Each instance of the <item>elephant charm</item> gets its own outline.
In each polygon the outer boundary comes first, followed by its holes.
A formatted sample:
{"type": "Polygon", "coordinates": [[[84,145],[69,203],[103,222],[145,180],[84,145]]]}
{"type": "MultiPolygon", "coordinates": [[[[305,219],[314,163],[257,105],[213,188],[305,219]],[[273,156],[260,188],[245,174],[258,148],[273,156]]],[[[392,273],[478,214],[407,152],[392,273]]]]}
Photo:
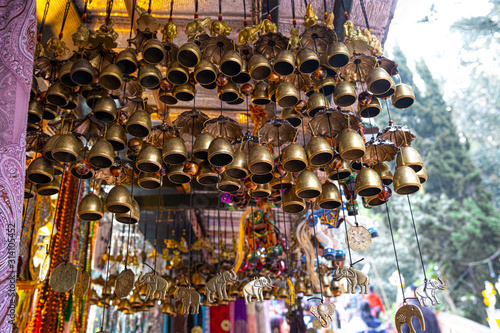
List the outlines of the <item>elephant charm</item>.
{"type": "Polygon", "coordinates": [[[270,20],[266,18],[261,23],[261,34],[273,33],[277,33],[277,27],[275,23],[274,23],[270,20]]]}
{"type": "Polygon", "coordinates": [[[210,30],[210,34],[213,38],[214,37],[218,35],[223,36],[227,36],[231,33],[232,29],[227,25],[227,23],[221,20],[214,20],[213,22],[212,20],[209,30],[210,30]]]}
{"type": "Polygon", "coordinates": [[[344,266],[341,268],[335,270],[333,277],[335,280],[339,280],[343,278],[346,278],[348,285],[348,290],[351,294],[355,294],[355,290],[356,286],[360,286],[360,294],[368,294],[369,279],[367,275],[360,271],[356,270],[351,267],[344,266]]]}
{"type": "Polygon", "coordinates": [[[418,317],[422,331],[425,331],[425,323],[422,312],[418,306],[410,304],[405,304],[396,312],[395,319],[395,325],[398,333],[402,333],[402,325],[407,324],[411,333],[416,333],[414,326],[413,328],[412,319],[414,317],[418,317]]]}
{"type": "Polygon", "coordinates": [[[178,35],[177,31],[177,27],[175,23],[172,21],[170,20],[162,27],[161,32],[163,34],[162,41],[165,42],[170,41],[170,42],[178,35]]]}
{"type": "Polygon", "coordinates": [[[196,36],[197,32],[201,34],[205,33],[205,29],[204,27],[209,24],[210,24],[211,20],[209,17],[203,19],[197,18],[190,22],[186,24],[185,29],[185,34],[189,37],[187,38],[192,38],[196,36]]]}
{"type": "Polygon", "coordinates": [[[200,294],[194,289],[183,287],[178,287],[174,294],[174,300],[177,301],[182,300],[182,310],[181,315],[195,314],[199,314],[200,299],[201,300],[200,294]],[[189,311],[191,306],[191,312],[189,311]]]}
{"type": "Polygon", "coordinates": [[[164,299],[169,288],[168,282],[163,278],[154,274],[153,272],[147,273],[142,276],[142,272],[141,272],[136,284],[140,285],[147,284],[147,291],[146,295],[145,302],[154,297],[154,293],[157,292],[159,295],[159,299],[162,300],[164,299]]]}
{"type": "Polygon", "coordinates": [[[215,302],[215,295],[218,294],[220,300],[224,300],[228,298],[226,286],[227,282],[233,282],[231,283],[237,282],[237,277],[235,271],[226,271],[213,277],[207,281],[205,289],[208,302],[212,303],[215,302]]]}
{"type": "Polygon", "coordinates": [[[248,26],[241,30],[238,34],[238,44],[241,45],[245,45],[249,42],[253,42],[257,40],[257,32],[261,31],[262,26],[262,22],[258,24],[252,26],[248,26]]]}
{"type": "Polygon", "coordinates": [[[436,290],[444,290],[446,287],[446,285],[441,277],[439,277],[438,280],[432,279],[425,283],[425,282],[418,286],[415,290],[415,296],[416,296],[420,306],[428,306],[426,301],[428,298],[433,306],[440,303],[436,296],[436,290]]]}
{"type": "Polygon", "coordinates": [[[243,288],[243,294],[245,299],[245,303],[248,304],[252,303],[252,297],[255,297],[257,302],[264,302],[263,293],[263,287],[272,288],[273,286],[272,280],[269,275],[268,277],[261,277],[257,278],[252,281],[248,282],[243,288]]]}
{"type": "Polygon", "coordinates": [[[335,307],[334,303],[324,304],[321,300],[321,303],[317,306],[311,306],[310,311],[311,314],[318,318],[322,326],[322,327],[327,328],[329,327],[334,315],[336,307],[335,307]]]}

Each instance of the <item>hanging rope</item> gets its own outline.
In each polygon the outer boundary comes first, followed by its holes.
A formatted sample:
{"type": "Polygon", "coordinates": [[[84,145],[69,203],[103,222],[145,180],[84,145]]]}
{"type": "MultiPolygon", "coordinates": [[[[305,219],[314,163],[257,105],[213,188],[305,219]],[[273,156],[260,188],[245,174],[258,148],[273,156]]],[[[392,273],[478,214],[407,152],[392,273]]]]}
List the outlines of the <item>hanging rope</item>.
{"type": "Polygon", "coordinates": [[[63,16],[62,21],[60,32],[58,36],[60,40],[61,40],[63,36],[63,32],[64,28],[67,18],[71,4],[71,0],[67,0],[67,2],[66,2],[63,16]]]}
{"type": "MultiPolygon", "coordinates": [[[[108,0],[106,8],[106,18],[105,22],[107,27],[109,25],[110,17],[113,5],[113,0],[108,0]]],[[[135,6],[134,9],[135,11],[135,6]]]]}
{"type": "MultiPolygon", "coordinates": [[[[318,249],[319,245],[319,241],[316,235],[316,229],[314,225],[314,213],[313,209],[314,205],[314,201],[311,201],[310,205],[311,211],[311,216],[310,214],[311,221],[311,225],[313,225],[313,228],[315,240],[316,259],[317,263],[317,270],[319,279],[320,287],[321,303],[323,303],[323,288],[321,276],[320,266],[319,255],[319,251],[318,249]]],[[[319,220],[318,223],[322,223],[319,220]]]]}
{"type": "Polygon", "coordinates": [[[37,37],[37,40],[40,42],[42,39],[43,30],[44,28],[46,19],[50,5],[50,0],[47,0],[44,7],[44,10],[41,23],[37,37]]]}
{"type": "Polygon", "coordinates": [[[195,10],[194,17],[195,19],[198,18],[198,6],[199,8],[198,4],[199,6],[198,0],[195,0],[195,10]]]}
{"type": "Polygon", "coordinates": [[[133,0],[132,8],[131,19],[130,30],[129,34],[129,38],[128,42],[129,48],[131,45],[132,35],[134,23],[135,14],[136,10],[136,6],[137,0],[133,0]]]}
{"type": "Polygon", "coordinates": [[[364,2],[364,0],[360,0],[360,3],[362,11],[365,21],[367,29],[371,31],[366,10],[364,2]]]}
{"type": "MultiPolygon", "coordinates": [[[[189,287],[191,280],[192,258],[191,258],[192,228],[193,230],[192,223],[192,219],[193,197],[193,187],[192,184],[190,188],[189,219],[188,244],[188,287],[189,287]]],[[[193,115],[192,120],[192,124],[191,151],[191,160],[193,157],[194,136],[195,120],[194,122],[195,117],[193,115]]],[[[195,105],[196,96],[194,99],[194,103],[195,105]]]]}
{"type": "MultiPolygon", "coordinates": [[[[129,256],[130,237],[131,233],[132,218],[132,214],[133,202],[130,210],[129,219],[128,235],[127,239],[126,254],[125,265],[125,269],[126,271],[127,267],[129,256]]],[[[133,195],[134,191],[134,183],[135,177],[135,173],[132,169],[132,175],[131,194],[132,203],[134,199],[133,195]]]]}
{"type": "MultiPolygon", "coordinates": [[[[220,240],[221,234],[221,226],[220,211],[220,207],[221,197],[222,191],[219,190],[218,197],[217,209],[218,227],[218,263],[217,267],[218,273],[219,275],[221,273],[220,269],[221,259],[221,238],[220,240]]],[[[218,173],[218,177],[217,188],[219,188],[219,184],[221,179],[219,168],[217,172],[218,173]]]]}
{"type": "MultiPolygon", "coordinates": [[[[106,303],[107,295],[107,288],[109,276],[110,264],[110,256],[112,239],[113,227],[113,223],[115,214],[113,212],[111,220],[111,225],[109,237],[107,251],[106,249],[107,259],[106,278],[103,292],[104,296],[104,304],[106,303]]],[[[104,326],[104,324],[106,306],[103,306],[103,311],[101,324],[101,328],[100,329],[102,333],[104,326]]]]}
{"type": "Polygon", "coordinates": [[[295,28],[296,26],[296,22],[295,5],[295,0],[291,0],[292,19],[292,23],[295,28]]]}
{"type": "Polygon", "coordinates": [[[173,21],[173,12],[174,0],[171,0],[170,6],[169,21],[173,21]]]}
{"type": "Polygon", "coordinates": [[[413,212],[411,204],[409,195],[407,195],[407,198],[410,211],[411,215],[412,223],[414,231],[416,241],[419,253],[419,255],[423,272],[424,276],[424,284],[425,282],[424,291],[426,288],[428,279],[427,279],[425,267],[422,255],[421,249],[414,219],[413,212]]]}
{"type": "Polygon", "coordinates": [[[243,7],[244,21],[243,23],[245,27],[248,25],[247,17],[246,8],[246,2],[247,1],[243,0],[243,7]]]}

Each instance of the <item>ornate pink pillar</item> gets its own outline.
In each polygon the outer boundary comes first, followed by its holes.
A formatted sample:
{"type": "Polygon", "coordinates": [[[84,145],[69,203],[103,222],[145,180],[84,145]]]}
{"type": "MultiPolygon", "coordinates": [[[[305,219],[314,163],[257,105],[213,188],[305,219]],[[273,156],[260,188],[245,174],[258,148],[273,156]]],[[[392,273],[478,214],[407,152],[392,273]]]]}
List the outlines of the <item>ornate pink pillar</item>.
{"type": "Polygon", "coordinates": [[[33,61],[36,38],[36,0],[0,0],[0,332],[11,332],[14,309],[17,264],[18,258],[18,245],[22,220],[23,199],[25,172],[25,137],[28,107],[33,68],[33,61]]]}

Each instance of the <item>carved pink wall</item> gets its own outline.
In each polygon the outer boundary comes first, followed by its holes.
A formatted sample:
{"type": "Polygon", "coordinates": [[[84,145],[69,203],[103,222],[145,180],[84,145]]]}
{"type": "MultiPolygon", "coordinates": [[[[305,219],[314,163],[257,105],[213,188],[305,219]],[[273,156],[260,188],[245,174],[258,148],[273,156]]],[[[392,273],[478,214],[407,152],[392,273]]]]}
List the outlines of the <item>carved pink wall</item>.
{"type": "Polygon", "coordinates": [[[25,168],[25,136],[28,106],[33,67],[33,58],[36,39],[36,0],[0,0],[0,333],[11,332],[11,318],[8,314],[13,300],[10,286],[11,280],[15,285],[18,250],[18,246],[22,217],[25,168]]]}

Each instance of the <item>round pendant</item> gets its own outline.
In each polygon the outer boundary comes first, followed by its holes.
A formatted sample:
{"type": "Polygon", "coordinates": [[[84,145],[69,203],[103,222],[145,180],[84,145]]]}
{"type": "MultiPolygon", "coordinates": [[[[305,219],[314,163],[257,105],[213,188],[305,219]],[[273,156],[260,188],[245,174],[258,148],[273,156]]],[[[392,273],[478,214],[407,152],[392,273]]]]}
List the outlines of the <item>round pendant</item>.
{"type": "Polygon", "coordinates": [[[372,240],[371,238],[371,234],[365,227],[361,226],[354,226],[348,229],[346,237],[349,245],[352,250],[357,251],[363,251],[367,249],[371,244],[372,240]]]}

